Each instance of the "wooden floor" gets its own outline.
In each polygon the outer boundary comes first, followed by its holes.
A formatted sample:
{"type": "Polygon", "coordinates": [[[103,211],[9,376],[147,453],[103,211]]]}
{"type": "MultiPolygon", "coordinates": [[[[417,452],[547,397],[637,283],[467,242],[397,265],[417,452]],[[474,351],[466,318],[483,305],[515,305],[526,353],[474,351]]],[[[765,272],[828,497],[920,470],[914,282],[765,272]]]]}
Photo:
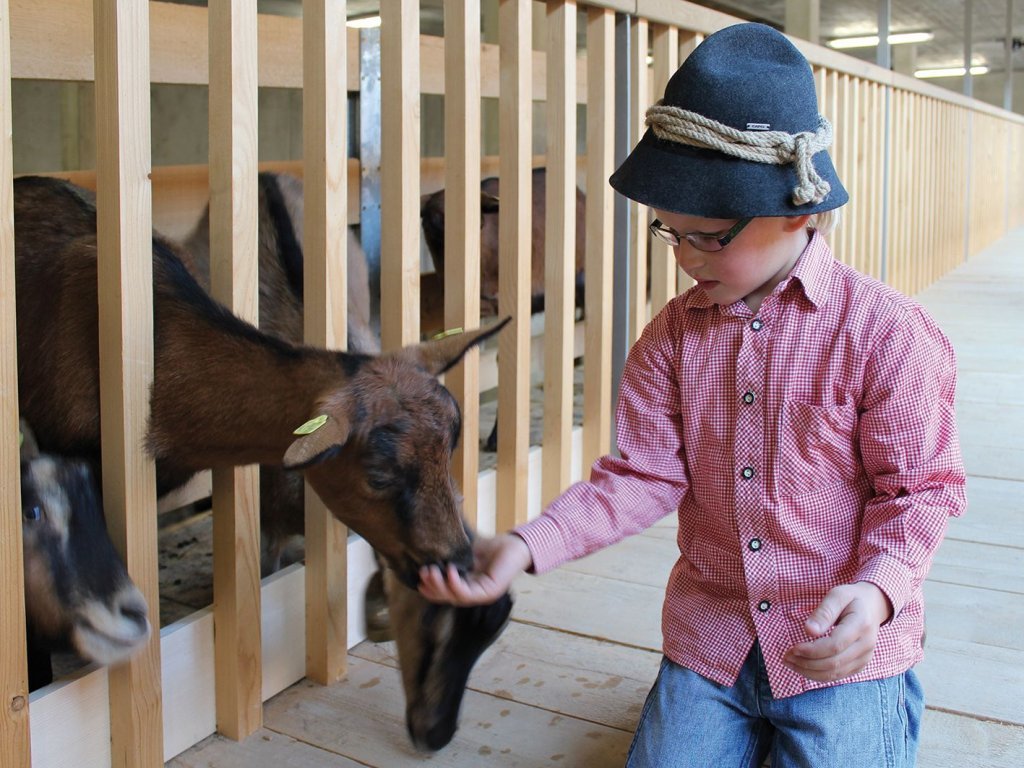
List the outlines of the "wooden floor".
{"type": "MultiPolygon", "coordinates": [[[[523,577],[515,587],[514,622],[473,671],[456,739],[433,757],[415,753],[405,735],[402,695],[392,646],[364,643],[351,650],[349,679],[328,688],[301,681],[266,703],[264,729],[240,744],[211,736],[168,765],[267,768],[368,766],[394,768],[405,766],[545,766],[592,768],[621,766],[642,704],[659,664],[661,598],[665,580],[676,553],[672,519],[619,545],[542,577],[523,577]]],[[[969,509],[963,518],[953,521],[924,588],[929,609],[926,657],[918,669],[927,697],[919,764],[920,768],[1017,768],[1024,764],[1024,438],[1024,232],[1022,228],[918,296],[953,340],[959,359],[958,417],[969,480],[969,509]]]]}

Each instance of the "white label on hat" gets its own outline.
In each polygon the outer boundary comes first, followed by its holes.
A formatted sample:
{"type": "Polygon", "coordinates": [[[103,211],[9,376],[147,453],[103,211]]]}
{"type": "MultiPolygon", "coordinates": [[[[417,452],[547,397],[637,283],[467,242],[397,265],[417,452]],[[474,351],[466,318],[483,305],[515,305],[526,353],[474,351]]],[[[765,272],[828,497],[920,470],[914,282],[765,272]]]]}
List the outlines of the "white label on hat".
{"type": "Polygon", "coordinates": [[[768,131],[772,128],[769,123],[747,123],[746,129],[753,131],[768,131]]]}

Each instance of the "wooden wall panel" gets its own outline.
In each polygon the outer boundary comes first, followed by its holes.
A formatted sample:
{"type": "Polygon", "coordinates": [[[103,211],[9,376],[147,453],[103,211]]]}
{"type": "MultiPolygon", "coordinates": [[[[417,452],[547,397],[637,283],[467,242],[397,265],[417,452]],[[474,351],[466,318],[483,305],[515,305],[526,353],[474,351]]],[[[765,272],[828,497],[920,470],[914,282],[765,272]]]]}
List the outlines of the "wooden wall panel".
{"type": "Polygon", "coordinates": [[[543,442],[545,458],[542,476],[542,504],[551,501],[570,484],[572,451],[574,345],[576,210],[576,102],[567,85],[575,82],[577,10],[575,0],[547,0],[547,61],[550,69],[560,75],[548,78],[547,105],[547,172],[544,274],[545,316],[544,341],[544,417],[543,442]]]}
{"type": "MultiPolygon", "coordinates": [[[[94,4],[97,132],[97,250],[103,505],[111,538],[126,563],[129,574],[146,599],[153,627],[159,624],[155,467],[144,448],[149,412],[149,393],[153,378],[152,247],[150,167],[148,4],[98,0],[94,4]]],[[[163,763],[159,635],[154,631],[148,645],[130,660],[109,670],[111,764],[117,768],[155,768],[163,763]]]]}
{"type": "MultiPolygon", "coordinates": [[[[678,270],[673,250],[665,243],[655,238],[648,238],[650,246],[650,311],[653,318],[676,295],[677,289],[676,275],[678,270]]],[[[662,98],[668,81],[679,67],[679,31],[675,26],[652,25],[653,70],[652,87],[655,102],[662,98]]]]}
{"type": "Polygon", "coordinates": [[[7,0],[0,0],[0,647],[7,649],[0,658],[0,764],[14,768],[27,768],[30,764],[30,741],[25,629],[18,425],[19,418],[17,370],[12,172],[13,168],[10,67],[10,30],[7,0]]]}
{"type": "MultiPolygon", "coordinates": [[[[345,0],[303,0],[303,83],[304,213],[303,259],[304,341],[317,347],[340,348],[346,347],[348,314],[347,217],[337,215],[348,208],[347,114],[345,9],[345,0]]],[[[305,494],[305,585],[306,677],[325,686],[342,678],[347,670],[347,529],[330,512],[307,483],[305,494]]]]}
{"type": "MultiPolygon", "coordinates": [[[[480,322],[480,259],[481,103],[480,0],[446,0],[444,8],[447,43],[445,47],[445,145],[446,151],[444,175],[445,209],[444,323],[446,328],[477,328],[480,322]]],[[[454,472],[463,494],[464,513],[471,526],[478,527],[478,486],[480,405],[478,395],[480,384],[480,353],[475,349],[469,352],[462,362],[445,374],[445,383],[461,406],[463,434],[453,457],[454,472]]]]}
{"type": "Polygon", "coordinates": [[[583,465],[587,468],[600,456],[608,452],[611,438],[611,375],[613,232],[613,193],[607,181],[614,168],[614,14],[605,10],[590,8],[587,13],[587,66],[588,70],[586,210],[585,303],[586,327],[584,365],[583,465]]]}
{"type": "MultiPolygon", "coordinates": [[[[211,5],[209,20],[210,70],[210,260],[211,294],[238,316],[254,324],[258,324],[257,49],[256,0],[227,0],[211,5]]],[[[243,739],[262,726],[261,679],[261,636],[254,628],[260,626],[260,566],[259,479],[257,466],[218,468],[213,471],[213,522],[215,651],[217,727],[220,733],[234,739],[243,739]]]]}
{"type": "Polygon", "coordinates": [[[533,109],[529,90],[532,41],[532,10],[530,0],[499,0],[499,40],[501,48],[499,122],[501,197],[499,213],[499,316],[511,316],[512,320],[499,336],[498,453],[497,481],[498,494],[497,531],[504,531],[527,520],[527,461],[529,445],[530,399],[530,363],[531,203],[530,142],[533,109]]]}
{"type": "Polygon", "coordinates": [[[381,230],[381,333],[383,350],[394,350],[419,340],[420,205],[419,198],[420,113],[418,32],[419,28],[419,0],[398,0],[382,5],[381,50],[381,210],[386,212],[386,223],[381,230]]]}

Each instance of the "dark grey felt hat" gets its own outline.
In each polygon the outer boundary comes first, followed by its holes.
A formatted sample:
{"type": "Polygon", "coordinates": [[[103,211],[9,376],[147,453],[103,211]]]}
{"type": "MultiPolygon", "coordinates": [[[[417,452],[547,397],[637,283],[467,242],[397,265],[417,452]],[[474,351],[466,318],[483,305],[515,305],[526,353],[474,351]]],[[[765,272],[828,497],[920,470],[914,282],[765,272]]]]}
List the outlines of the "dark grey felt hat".
{"type": "Polygon", "coordinates": [[[783,34],[764,24],[745,23],[727,27],[707,37],[688,57],[667,84],[664,99],[647,112],[648,131],[609,180],[613,188],[625,196],[650,207],[666,211],[710,218],[740,218],[754,216],[788,216],[815,213],[837,208],[849,199],[825,148],[831,143],[831,125],[819,114],[813,74],[808,61],[783,34]]]}

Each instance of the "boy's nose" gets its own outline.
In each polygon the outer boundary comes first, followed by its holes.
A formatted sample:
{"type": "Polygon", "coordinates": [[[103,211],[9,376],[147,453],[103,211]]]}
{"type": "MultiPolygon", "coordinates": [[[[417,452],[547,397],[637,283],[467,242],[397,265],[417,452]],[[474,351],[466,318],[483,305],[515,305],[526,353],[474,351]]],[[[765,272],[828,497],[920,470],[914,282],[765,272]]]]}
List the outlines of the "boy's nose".
{"type": "Polygon", "coordinates": [[[692,274],[693,271],[698,269],[704,263],[705,253],[694,248],[684,241],[674,248],[677,265],[684,271],[692,274]]]}

